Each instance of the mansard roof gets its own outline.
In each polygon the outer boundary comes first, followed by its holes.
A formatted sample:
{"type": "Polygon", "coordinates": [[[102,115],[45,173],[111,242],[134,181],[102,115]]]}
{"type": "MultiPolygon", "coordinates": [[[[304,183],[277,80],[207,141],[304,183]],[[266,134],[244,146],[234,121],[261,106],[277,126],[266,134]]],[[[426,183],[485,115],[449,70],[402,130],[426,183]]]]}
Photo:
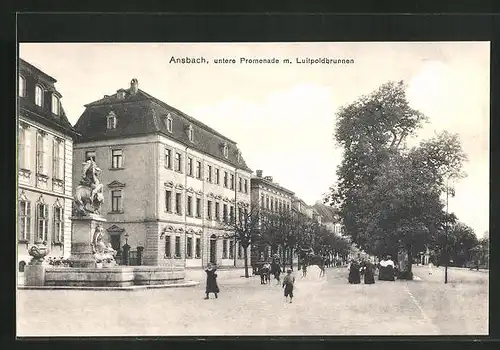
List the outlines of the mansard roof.
{"type": "Polygon", "coordinates": [[[334,223],[339,221],[338,219],[338,215],[337,210],[333,207],[320,203],[316,202],[313,206],[313,208],[317,211],[319,215],[321,215],[324,222],[332,222],[334,223]]]}
{"type": "Polygon", "coordinates": [[[126,92],[124,99],[119,99],[116,93],[85,105],[86,109],[77,122],[74,128],[83,136],[77,141],[81,143],[100,140],[131,137],[155,133],[159,133],[200,152],[244,170],[251,171],[245,162],[235,142],[192,117],[139,89],[132,95],[130,89],[119,89],[126,92]],[[115,129],[107,129],[107,117],[112,110],[116,116],[117,120],[115,129]],[[194,134],[193,141],[189,140],[187,129],[191,124],[194,134]],[[172,133],[167,128],[167,118],[172,118],[172,133]],[[228,146],[228,154],[226,159],[223,152],[224,145],[228,146]]]}
{"type": "Polygon", "coordinates": [[[295,194],[294,192],[282,186],[275,182],[273,182],[269,180],[264,177],[259,177],[255,176],[251,178],[251,187],[254,187],[260,185],[258,184],[263,184],[285,193],[293,197],[295,194]]]}
{"type": "Polygon", "coordinates": [[[50,102],[51,94],[55,94],[59,99],[62,95],[57,90],[54,85],[55,79],[26,61],[20,58],[19,61],[19,73],[25,80],[25,95],[22,97],[18,97],[19,116],[20,116],[39,123],[53,129],[60,131],[73,137],[77,135],[75,130],[69,121],[65,113],[62,103],[60,103],[60,111],[58,115],[53,114],[51,110],[51,106],[50,102]],[[44,93],[42,106],[35,105],[35,86],[38,84],[42,85],[46,93],[44,93]]]}

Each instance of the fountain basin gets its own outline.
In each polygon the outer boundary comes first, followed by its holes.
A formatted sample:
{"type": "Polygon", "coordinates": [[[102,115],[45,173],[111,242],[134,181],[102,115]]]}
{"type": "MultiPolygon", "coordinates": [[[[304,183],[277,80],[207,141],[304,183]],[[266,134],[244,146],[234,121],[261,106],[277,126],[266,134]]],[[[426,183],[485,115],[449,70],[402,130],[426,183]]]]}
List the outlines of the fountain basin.
{"type": "MultiPolygon", "coordinates": [[[[45,267],[43,273],[43,284],[37,282],[37,286],[54,287],[124,287],[139,286],[158,285],[181,284],[185,282],[185,272],[183,268],[175,268],[160,266],[113,266],[115,267],[92,268],[82,268],[60,267],[51,268],[45,267]]],[[[35,285],[26,280],[26,287],[35,285]]]]}

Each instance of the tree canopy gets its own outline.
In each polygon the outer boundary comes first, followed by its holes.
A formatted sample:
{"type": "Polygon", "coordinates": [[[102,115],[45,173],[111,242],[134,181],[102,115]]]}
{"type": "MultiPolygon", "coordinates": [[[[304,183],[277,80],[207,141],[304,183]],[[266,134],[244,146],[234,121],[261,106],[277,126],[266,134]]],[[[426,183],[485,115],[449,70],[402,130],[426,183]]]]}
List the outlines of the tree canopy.
{"type": "Polygon", "coordinates": [[[466,157],[462,149],[458,135],[452,134],[445,131],[428,140],[422,141],[418,146],[407,148],[407,139],[414,137],[427,119],[425,115],[409,106],[405,91],[406,87],[403,82],[388,82],[369,95],[363,96],[349,105],[340,109],[336,117],[335,141],[343,148],[343,159],[337,170],[337,184],[331,188],[331,192],[327,200],[338,208],[346,234],[361,248],[370,253],[378,256],[389,253],[394,254],[401,248],[408,249],[410,254],[424,250],[427,245],[436,243],[445,221],[444,203],[441,198],[442,192],[446,191],[447,179],[464,176],[461,169],[466,157]]]}

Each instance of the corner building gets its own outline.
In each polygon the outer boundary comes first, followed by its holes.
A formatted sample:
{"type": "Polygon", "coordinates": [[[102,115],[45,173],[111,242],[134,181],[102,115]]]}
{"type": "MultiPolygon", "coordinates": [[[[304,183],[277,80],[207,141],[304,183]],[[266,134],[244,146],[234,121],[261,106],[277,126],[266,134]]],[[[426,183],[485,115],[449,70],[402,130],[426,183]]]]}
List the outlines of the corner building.
{"type": "Polygon", "coordinates": [[[83,162],[92,157],[102,170],[101,181],[104,186],[105,201],[101,213],[107,218],[106,228],[108,240],[119,253],[126,242],[130,245],[132,253],[143,250],[143,264],[194,267],[203,267],[210,261],[222,266],[244,266],[242,249],[233,241],[223,238],[223,232],[218,229],[218,223],[224,217],[250,206],[250,183],[251,171],[247,166],[236,143],[204,124],[139,89],[137,79],[132,79],[129,89],[119,89],[116,93],[86,105],[86,109],[74,127],[82,136],[74,148],[74,186],[79,182],[83,162]]]}
{"type": "Polygon", "coordinates": [[[55,88],[56,79],[20,58],[18,76],[18,128],[17,133],[18,209],[18,224],[17,257],[20,271],[31,258],[28,253],[29,246],[35,243],[45,243],[49,252],[47,256],[68,257],[71,249],[71,223],[70,219],[72,203],[72,166],[73,138],[77,135],[67,118],[61,103],[62,94],[55,88]]]}

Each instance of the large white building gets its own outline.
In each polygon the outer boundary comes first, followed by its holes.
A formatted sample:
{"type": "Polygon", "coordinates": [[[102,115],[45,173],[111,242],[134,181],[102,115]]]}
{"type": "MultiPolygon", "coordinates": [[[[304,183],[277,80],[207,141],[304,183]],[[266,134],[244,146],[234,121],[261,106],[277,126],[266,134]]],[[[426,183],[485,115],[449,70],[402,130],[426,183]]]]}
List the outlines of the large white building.
{"type": "Polygon", "coordinates": [[[18,190],[18,234],[17,255],[20,268],[30,260],[28,249],[33,243],[46,243],[50,256],[69,257],[71,246],[71,224],[70,220],[72,204],[72,156],[73,138],[77,134],[67,119],[61,103],[61,95],[55,88],[55,79],[24,60],[20,59],[18,77],[18,146],[17,150],[18,190]]]}
{"type": "Polygon", "coordinates": [[[132,79],[130,87],[88,104],[74,127],[82,136],[74,146],[74,184],[78,184],[83,162],[91,156],[102,170],[101,181],[104,185],[105,200],[102,214],[107,218],[106,228],[109,240],[115,249],[120,250],[127,241],[133,251],[143,249],[143,263],[147,265],[159,265],[197,267],[204,266],[210,261],[222,266],[243,266],[243,251],[234,240],[224,238],[224,231],[220,230],[220,222],[223,218],[238,214],[239,210],[250,210],[250,183],[251,171],[247,166],[235,142],[206,125],[139,89],[137,79],[132,79]]]}

